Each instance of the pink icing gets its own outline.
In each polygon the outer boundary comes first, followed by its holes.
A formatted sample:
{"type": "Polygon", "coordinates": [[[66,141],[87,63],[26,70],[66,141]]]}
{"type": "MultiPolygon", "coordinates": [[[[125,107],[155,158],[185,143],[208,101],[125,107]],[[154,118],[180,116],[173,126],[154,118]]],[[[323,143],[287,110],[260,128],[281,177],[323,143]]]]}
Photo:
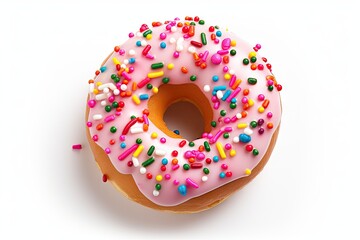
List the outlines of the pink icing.
{"type": "Polygon", "coordinates": [[[266,67],[267,61],[256,52],[262,47],[258,44],[254,48],[232,33],[222,29],[218,29],[197,23],[195,27],[183,33],[183,27],[178,27],[177,23],[185,21],[176,20],[151,28],[143,23],[139,33],[129,35],[129,40],[115,50],[97,73],[93,83],[89,83],[90,89],[90,99],[88,103],[90,111],[87,123],[92,138],[108,155],[113,165],[120,173],[132,175],[140,191],[154,203],[164,206],[172,206],[180,204],[190,199],[204,194],[234,180],[245,177],[257,166],[267,149],[271,138],[280,121],[281,116],[280,95],[275,85],[271,92],[267,86],[275,84],[271,71],[266,67]],[[184,139],[168,137],[152,123],[143,110],[147,108],[147,101],[156,91],[165,77],[170,79],[169,84],[192,83],[198,85],[213,107],[214,115],[213,119],[217,124],[210,133],[204,133],[201,138],[194,141],[194,147],[189,146],[189,142],[184,139]],[[248,58],[251,52],[256,55],[255,69],[251,69],[251,62],[247,65],[243,64],[243,59],[248,58]],[[122,71],[119,84],[113,81],[111,75],[126,67],[128,71],[122,71]],[[118,102],[121,112],[112,107],[110,113],[104,110],[106,105],[111,105],[118,102]],[[240,133],[252,137],[249,143],[239,142],[240,133]],[[134,81],[137,87],[128,98],[120,95],[131,89],[134,81]],[[237,99],[237,105],[235,109],[230,108],[231,98],[237,99]],[[153,63],[164,63],[158,70],[150,68],[153,63]],[[246,110],[247,116],[241,117],[245,104],[250,104],[246,110]],[[257,78],[257,83],[253,85],[248,82],[248,78],[257,78]],[[255,128],[249,127],[252,120],[260,123],[255,128]],[[210,150],[203,149],[205,140],[210,144],[210,150]],[[220,93],[212,91],[219,86],[224,86],[220,93]],[[141,153],[135,157],[140,145],[144,147],[141,153]],[[182,73],[181,67],[187,67],[188,73],[182,73]],[[196,81],[189,81],[191,75],[196,75],[196,81]],[[229,89],[229,99],[222,99],[229,89]],[[205,34],[207,43],[203,42],[201,33],[205,34]],[[245,97],[243,89],[250,89],[249,93],[245,97]],[[232,88],[238,79],[242,80],[240,84],[232,88]],[[146,89],[149,82],[155,89],[146,89]],[[194,52],[198,54],[198,61],[194,60],[194,52]],[[226,116],[221,116],[221,110],[226,110],[226,116]],[[151,29],[151,38],[147,39],[144,35],[149,34],[151,29]],[[232,49],[236,50],[236,55],[230,55],[232,49]],[[148,125],[148,130],[144,132],[144,124],[148,125]],[[98,93],[94,94],[92,89],[98,89],[98,93]],[[253,154],[254,149],[258,150],[258,155],[253,154]],[[210,91],[205,91],[207,85],[210,86],[210,91]],[[217,76],[217,82],[213,81],[213,76],[217,76]],[[142,140],[141,144],[135,141],[139,138],[142,140]],[[138,118],[131,121],[131,115],[138,118]],[[130,83],[123,85],[124,79],[130,83]],[[173,163],[174,155],[178,161],[173,163]],[[270,101],[268,105],[264,104],[266,100],[270,101]],[[155,147],[153,151],[149,150],[151,146],[155,147]],[[96,115],[96,121],[92,118],[96,115]],[[99,81],[103,84],[98,86],[99,81]],[[228,138],[223,137],[228,134],[228,138]]]}

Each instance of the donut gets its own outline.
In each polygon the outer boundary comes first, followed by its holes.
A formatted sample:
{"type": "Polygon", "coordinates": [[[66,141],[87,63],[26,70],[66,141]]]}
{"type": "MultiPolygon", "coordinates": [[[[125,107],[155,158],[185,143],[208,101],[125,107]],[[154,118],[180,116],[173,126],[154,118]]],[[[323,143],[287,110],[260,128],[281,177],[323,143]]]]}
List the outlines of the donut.
{"type": "Polygon", "coordinates": [[[282,89],[272,72],[272,66],[265,57],[259,56],[260,44],[252,46],[227,29],[214,25],[207,25],[203,19],[188,16],[164,22],[154,21],[151,25],[141,24],[137,32],[128,34],[128,40],[119,46],[115,46],[113,52],[107,57],[88,84],[89,90],[86,108],[86,132],[92,152],[101,171],[103,182],[109,181],[128,198],[144,206],[159,210],[183,213],[190,213],[202,211],[214,207],[251,181],[264,167],[270,157],[278,136],[282,111],[280,93],[282,89]],[[164,118],[168,108],[178,103],[186,103],[195,107],[200,114],[183,114],[183,119],[189,120],[187,127],[191,129],[191,122],[200,121],[203,129],[195,129],[198,133],[194,139],[184,137],[179,129],[170,129],[164,118]]]}

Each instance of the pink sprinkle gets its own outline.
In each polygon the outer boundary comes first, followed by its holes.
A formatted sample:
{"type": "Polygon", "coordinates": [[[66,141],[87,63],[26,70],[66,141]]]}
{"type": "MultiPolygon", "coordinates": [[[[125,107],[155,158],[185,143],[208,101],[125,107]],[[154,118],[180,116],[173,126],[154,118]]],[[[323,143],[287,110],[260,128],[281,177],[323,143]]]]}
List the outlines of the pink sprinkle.
{"type": "Polygon", "coordinates": [[[230,118],[229,117],[225,117],[227,118],[224,118],[224,123],[227,124],[231,122],[230,118]]]}
{"type": "Polygon", "coordinates": [[[82,145],[80,144],[74,144],[76,145],[72,145],[72,149],[78,150],[82,149],[82,145]]]}
{"type": "Polygon", "coordinates": [[[150,78],[146,77],[146,78],[140,81],[137,85],[138,88],[141,88],[150,82],[152,80],[150,78]]]}
{"type": "Polygon", "coordinates": [[[161,144],[162,143],[166,143],[166,139],[163,137],[161,138],[160,139],[161,144]]]}
{"type": "Polygon", "coordinates": [[[201,160],[205,159],[205,154],[200,152],[201,153],[199,153],[196,155],[196,159],[201,161],[201,160]]]}
{"type": "Polygon", "coordinates": [[[216,102],[213,107],[216,111],[219,107],[220,105],[220,102],[216,102]]]}
{"type": "Polygon", "coordinates": [[[181,165],[177,164],[173,166],[172,165],[172,170],[177,170],[180,166],[181,165]]]}
{"type": "Polygon", "coordinates": [[[225,73],[230,69],[226,66],[223,67],[223,72],[225,72],[225,73]]]}
{"type": "Polygon", "coordinates": [[[172,177],[171,176],[170,174],[165,174],[165,179],[168,180],[172,177]]]}
{"type": "Polygon", "coordinates": [[[164,32],[160,34],[160,39],[162,40],[166,39],[167,36],[166,33],[165,34],[164,32]]]}
{"type": "Polygon", "coordinates": [[[263,94],[259,94],[258,96],[258,100],[261,101],[262,101],[266,98],[265,97],[263,94]]]}
{"type": "Polygon", "coordinates": [[[268,80],[267,82],[268,86],[274,85],[273,84],[274,82],[272,80],[268,80]]]}
{"type": "Polygon", "coordinates": [[[207,138],[208,134],[208,133],[205,132],[202,134],[202,138],[207,138]]]}
{"type": "Polygon", "coordinates": [[[214,41],[215,44],[218,44],[220,42],[218,38],[217,37],[214,41]]]}
{"type": "Polygon", "coordinates": [[[241,88],[239,87],[235,89],[226,100],[227,102],[231,102],[231,100],[237,96],[237,95],[241,90],[241,88]]]}
{"type": "Polygon", "coordinates": [[[119,55],[124,55],[125,54],[125,50],[124,49],[120,49],[119,51],[119,55]]]}
{"type": "Polygon", "coordinates": [[[148,125],[149,125],[149,121],[147,115],[145,114],[143,114],[144,123],[148,125]]]}
{"type": "Polygon", "coordinates": [[[96,103],[96,101],[92,99],[88,101],[88,106],[91,108],[95,107],[96,103]]]}
{"type": "Polygon", "coordinates": [[[134,33],[131,32],[128,34],[129,38],[130,38],[134,37],[134,33]]]}
{"type": "Polygon", "coordinates": [[[104,120],[105,122],[109,122],[115,120],[115,116],[113,115],[109,115],[111,116],[107,116],[104,120]]]}
{"type": "Polygon", "coordinates": [[[111,95],[108,99],[111,104],[115,99],[115,96],[113,95],[111,95]]]}
{"type": "Polygon", "coordinates": [[[132,79],[130,75],[125,71],[123,71],[121,75],[127,80],[131,80],[132,79]]]}
{"type": "Polygon", "coordinates": [[[120,141],[125,141],[126,136],[124,135],[122,135],[119,137],[120,141]]]}
{"type": "Polygon", "coordinates": [[[248,103],[248,101],[247,97],[243,97],[241,100],[242,103],[244,104],[248,103]]]}
{"type": "Polygon", "coordinates": [[[225,148],[226,150],[230,150],[232,147],[232,145],[228,143],[226,145],[225,143],[225,148]]]}
{"type": "Polygon", "coordinates": [[[129,68],[129,72],[127,73],[131,73],[135,71],[133,70],[135,70],[133,66],[130,66],[129,68]]]}
{"type": "Polygon", "coordinates": [[[186,178],[186,183],[190,186],[195,188],[199,188],[198,184],[191,179],[190,178],[186,178]]]}
{"type": "Polygon", "coordinates": [[[225,127],[224,131],[227,132],[231,132],[233,130],[232,127],[225,127]]]}
{"type": "Polygon", "coordinates": [[[180,54],[178,51],[175,51],[173,54],[174,59],[175,58],[178,58],[180,54]]]}
{"type": "Polygon", "coordinates": [[[213,56],[212,54],[211,61],[212,63],[216,65],[219,65],[221,63],[222,59],[220,55],[221,54],[214,54],[213,56]]]}
{"type": "Polygon", "coordinates": [[[137,149],[138,145],[136,144],[135,144],[126,150],[120,155],[118,157],[119,160],[123,160],[133,152],[137,149]]]}
{"type": "Polygon", "coordinates": [[[202,59],[205,63],[209,54],[209,51],[205,51],[203,55],[204,56],[200,56],[199,54],[200,59],[201,57],[202,59]]]}
{"type": "Polygon", "coordinates": [[[110,148],[105,148],[105,153],[107,154],[111,153],[111,152],[110,148]]]}
{"type": "Polygon", "coordinates": [[[229,53],[229,51],[227,50],[219,50],[218,49],[217,54],[221,55],[225,55],[229,53]]]}
{"type": "Polygon", "coordinates": [[[93,141],[98,141],[98,135],[95,135],[92,137],[93,141]]]}
{"type": "Polygon", "coordinates": [[[260,44],[256,44],[256,46],[254,46],[258,49],[261,49],[261,45],[260,44]]]}
{"type": "Polygon", "coordinates": [[[272,118],[273,115],[272,112],[268,112],[267,115],[268,118],[272,118]]]}
{"type": "Polygon", "coordinates": [[[87,127],[92,127],[92,122],[88,121],[90,122],[87,122],[87,127]]]}
{"type": "Polygon", "coordinates": [[[227,164],[223,164],[222,163],[221,168],[225,170],[228,169],[228,165],[227,164]]]}
{"type": "Polygon", "coordinates": [[[178,180],[174,180],[173,183],[174,185],[178,185],[179,183],[179,181],[178,180]]]}

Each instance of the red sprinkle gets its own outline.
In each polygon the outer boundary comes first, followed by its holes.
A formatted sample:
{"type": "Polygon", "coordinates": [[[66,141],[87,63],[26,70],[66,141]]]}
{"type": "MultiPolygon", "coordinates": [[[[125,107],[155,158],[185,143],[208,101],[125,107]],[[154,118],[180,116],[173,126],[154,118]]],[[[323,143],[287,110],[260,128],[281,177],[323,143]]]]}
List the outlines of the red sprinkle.
{"type": "Polygon", "coordinates": [[[104,183],[107,182],[108,178],[106,174],[103,174],[102,180],[104,183]]]}
{"type": "Polygon", "coordinates": [[[82,145],[80,144],[74,144],[76,145],[72,145],[72,149],[78,150],[82,149],[82,145]]]}

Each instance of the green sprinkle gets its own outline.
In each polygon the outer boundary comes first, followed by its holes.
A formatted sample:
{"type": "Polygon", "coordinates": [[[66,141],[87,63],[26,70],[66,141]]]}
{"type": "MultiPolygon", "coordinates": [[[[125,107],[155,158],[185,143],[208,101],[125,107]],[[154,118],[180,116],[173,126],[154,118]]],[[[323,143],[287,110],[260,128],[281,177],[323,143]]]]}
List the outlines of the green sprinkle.
{"type": "Polygon", "coordinates": [[[111,107],[110,105],[106,105],[105,107],[105,111],[108,112],[110,112],[112,108],[111,107]]]}
{"type": "Polygon", "coordinates": [[[209,174],[210,172],[208,168],[203,168],[203,172],[206,174],[209,174]]]}
{"type": "Polygon", "coordinates": [[[165,84],[169,83],[170,80],[171,79],[166,77],[162,79],[162,82],[165,84]]]}
{"type": "Polygon", "coordinates": [[[191,75],[190,78],[191,81],[196,81],[197,78],[196,75],[191,75]]]}
{"type": "Polygon", "coordinates": [[[243,60],[243,64],[246,65],[250,64],[249,63],[249,59],[245,58],[243,60]]]}
{"type": "Polygon", "coordinates": [[[116,83],[120,82],[120,78],[116,76],[113,80],[114,80],[115,84],[116,83]]]}
{"type": "Polygon", "coordinates": [[[252,85],[255,85],[257,83],[257,79],[255,78],[248,78],[248,83],[252,85]]]}
{"type": "Polygon", "coordinates": [[[257,122],[256,121],[252,121],[251,120],[250,125],[252,128],[256,128],[257,126],[257,122]]]}
{"type": "Polygon", "coordinates": [[[204,144],[205,150],[208,152],[212,151],[211,150],[209,143],[210,142],[205,141],[204,144]]]}
{"type": "Polygon", "coordinates": [[[117,108],[119,106],[118,102],[114,101],[112,104],[112,106],[113,108],[117,108]]]}
{"type": "Polygon", "coordinates": [[[223,134],[223,136],[225,139],[229,138],[230,134],[229,136],[229,132],[228,134],[227,132],[223,134]]]}
{"type": "Polygon", "coordinates": [[[116,74],[112,74],[111,77],[112,81],[113,80],[118,76],[116,74]]]}
{"type": "Polygon", "coordinates": [[[149,149],[147,153],[148,156],[151,156],[153,153],[155,149],[155,147],[153,144],[149,149]]]}
{"type": "Polygon", "coordinates": [[[193,142],[189,142],[189,146],[192,147],[196,146],[195,145],[195,143],[193,142]]]}
{"type": "Polygon", "coordinates": [[[230,54],[231,56],[235,56],[236,55],[236,51],[237,50],[234,49],[230,50],[230,54]]]}
{"type": "Polygon", "coordinates": [[[200,20],[199,23],[200,25],[204,25],[205,23],[205,21],[204,20],[200,20]]]}
{"type": "Polygon", "coordinates": [[[230,107],[231,109],[235,109],[237,105],[235,104],[237,103],[230,103],[230,107]]]}
{"type": "Polygon", "coordinates": [[[273,91],[274,87],[275,86],[271,85],[269,87],[268,85],[268,90],[271,91],[273,91]]]}
{"type": "Polygon", "coordinates": [[[195,22],[191,22],[190,25],[195,26],[197,24],[195,22]]]}
{"type": "Polygon", "coordinates": [[[111,134],[112,133],[115,133],[117,130],[118,129],[114,126],[113,125],[110,129],[111,134]]]}
{"type": "Polygon", "coordinates": [[[202,34],[201,32],[201,40],[203,45],[207,45],[206,33],[205,35],[204,31],[202,34]]]}
{"type": "Polygon", "coordinates": [[[154,157],[150,157],[150,158],[143,162],[142,165],[144,167],[146,167],[152,164],[155,160],[155,158],[154,157]]]}
{"type": "Polygon", "coordinates": [[[155,63],[151,64],[151,69],[156,69],[163,68],[164,64],[161,62],[157,62],[159,63],[155,63]]]}
{"type": "Polygon", "coordinates": [[[215,121],[212,121],[211,124],[211,126],[215,128],[216,126],[217,125],[215,121]]]}
{"type": "Polygon", "coordinates": [[[152,30],[149,29],[147,30],[143,33],[143,37],[146,37],[147,35],[152,33],[152,30]]]}
{"type": "Polygon", "coordinates": [[[255,56],[254,56],[250,58],[251,63],[255,63],[257,59],[255,56]]]}
{"type": "Polygon", "coordinates": [[[161,183],[160,185],[159,183],[155,185],[156,190],[161,190],[161,183]]]}
{"type": "Polygon", "coordinates": [[[142,143],[142,139],[141,138],[137,138],[136,141],[137,144],[141,144],[142,143]]]}
{"type": "Polygon", "coordinates": [[[226,114],[226,110],[221,110],[220,113],[221,116],[225,116],[226,114]]]}
{"type": "Polygon", "coordinates": [[[184,170],[189,170],[190,169],[190,165],[188,164],[184,164],[183,167],[184,170]]]}
{"type": "Polygon", "coordinates": [[[259,154],[259,151],[257,149],[253,149],[252,154],[255,156],[259,154]]]}
{"type": "Polygon", "coordinates": [[[137,117],[133,115],[129,118],[132,120],[136,118],[137,117]]]}
{"type": "Polygon", "coordinates": [[[147,89],[151,90],[153,87],[153,85],[151,84],[147,84],[146,88],[147,86],[147,89]]]}

